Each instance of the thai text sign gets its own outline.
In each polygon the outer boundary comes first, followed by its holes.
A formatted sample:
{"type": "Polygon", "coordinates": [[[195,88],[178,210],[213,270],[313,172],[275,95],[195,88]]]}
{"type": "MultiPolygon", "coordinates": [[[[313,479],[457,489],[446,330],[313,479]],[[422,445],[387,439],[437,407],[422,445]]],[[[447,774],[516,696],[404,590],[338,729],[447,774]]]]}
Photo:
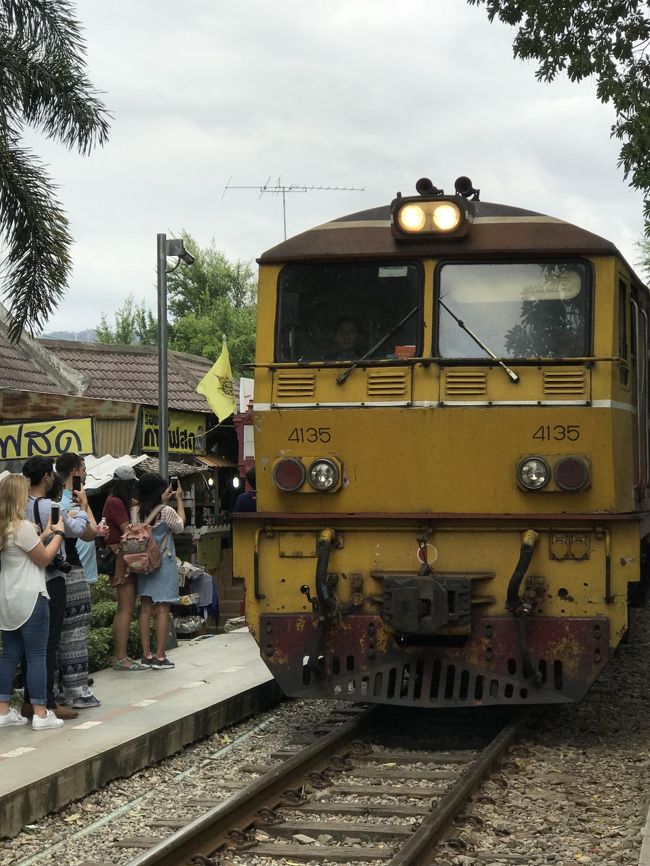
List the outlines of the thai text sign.
{"type": "MultiPolygon", "coordinates": [[[[205,416],[197,413],[172,412],[169,415],[168,438],[168,447],[170,452],[189,454],[205,453],[205,416]]],[[[159,451],[158,409],[142,408],[142,451],[159,451]]]]}
{"type": "Polygon", "coordinates": [[[56,456],[69,452],[84,454],[94,453],[93,418],[77,418],[55,421],[43,421],[4,425],[0,425],[0,460],[24,459],[34,456],[56,456]]]}

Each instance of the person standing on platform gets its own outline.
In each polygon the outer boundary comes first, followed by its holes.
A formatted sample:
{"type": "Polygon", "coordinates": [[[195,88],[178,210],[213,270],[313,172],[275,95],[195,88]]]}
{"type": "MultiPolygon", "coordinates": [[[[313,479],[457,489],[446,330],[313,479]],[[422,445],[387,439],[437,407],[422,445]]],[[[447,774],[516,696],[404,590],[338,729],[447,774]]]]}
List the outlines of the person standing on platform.
{"type": "MultiPolygon", "coordinates": [[[[47,707],[60,719],[75,719],[79,714],[69,707],[58,705],[55,695],[55,677],[66,602],[66,578],[70,569],[65,556],[65,547],[63,543],[57,554],[46,569],[46,581],[49,598],[49,622],[47,648],[47,707]]],[[[55,484],[61,490],[61,482],[54,473],[54,462],[52,458],[41,456],[34,456],[24,462],[22,472],[29,482],[29,496],[25,516],[42,533],[51,517],[55,484]]],[[[86,530],[87,522],[85,516],[72,519],[62,513],[65,532],[75,535],[81,535],[86,530]]],[[[28,681],[25,688],[22,715],[29,716],[34,714],[28,681]]]]}
{"type": "Polygon", "coordinates": [[[130,515],[137,489],[137,479],[133,468],[128,466],[120,466],[115,469],[110,494],[105,503],[102,515],[108,525],[107,545],[115,555],[114,571],[110,578],[111,585],[116,589],[117,609],[113,623],[113,657],[111,663],[112,669],[124,671],[138,671],[148,669],[150,665],[145,665],[129,658],[128,649],[129,630],[135,606],[137,580],[135,575],[127,573],[119,551],[121,538],[130,523],[130,515]]]}
{"type": "Polygon", "coordinates": [[[185,513],[180,482],[175,493],[177,510],[167,505],[173,494],[171,486],[157,473],[144,473],[138,481],[138,504],[132,522],[142,522],[157,512],[151,524],[154,538],[161,550],[162,556],[160,566],[149,574],[138,574],[137,592],[141,602],[140,615],[140,632],[143,650],[142,664],[157,670],[171,669],[176,666],[166,657],[170,604],[178,600],[178,575],[175,548],[172,533],[181,533],[185,523],[185,513]],[[156,626],[156,652],[153,656],[150,649],[150,620],[153,615],[156,626]]]}
{"type": "Polygon", "coordinates": [[[77,549],[77,538],[93,542],[97,534],[97,525],[83,488],[86,475],[84,458],[77,454],[70,452],[57,457],[56,471],[62,478],[64,486],[61,502],[62,511],[70,517],[85,517],[87,524],[85,531],[79,535],[66,534],[65,544],[67,561],[71,567],[66,579],[66,604],[59,653],[59,667],[65,696],[74,709],[87,709],[101,706],[101,701],[94,695],[88,683],[88,640],[91,624],[91,605],[90,590],[77,549]]]}
{"type": "Polygon", "coordinates": [[[45,570],[59,552],[64,538],[64,523],[61,518],[52,526],[49,516],[40,538],[34,525],[24,518],[29,496],[29,481],[22,475],[12,474],[0,481],[0,629],[3,649],[0,658],[0,727],[21,726],[28,723],[28,719],[10,707],[15,672],[22,657],[27,658],[26,679],[31,695],[33,711],[32,728],[37,731],[61,727],[64,723],[47,706],[47,666],[46,662],[49,627],[49,609],[45,570]]]}

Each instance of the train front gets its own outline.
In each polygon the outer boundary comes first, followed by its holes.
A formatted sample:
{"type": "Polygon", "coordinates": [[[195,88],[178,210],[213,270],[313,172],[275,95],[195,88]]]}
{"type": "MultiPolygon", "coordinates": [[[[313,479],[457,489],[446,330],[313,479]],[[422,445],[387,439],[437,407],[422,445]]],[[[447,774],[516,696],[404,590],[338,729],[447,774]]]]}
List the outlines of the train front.
{"type": "Polygon", "coordinates": [[[635,488],[633,372],[622,376],[621,331],[615,323],[621,280],[633,281],[609,242],[556,219],[510,207],[479,202],[469,180],[449,196],[422,181],[419,196],[395,198],[393,205],[341,218],[291,239],[261,256],[254,415],[258,513],[239,515],[235,523],[234,574],[246,578],[246,619],[268,666],[286,694],[423,706],[565,702],[581,699],[627,628],[627,584],[639,581],[639,511],[635,488]]]}

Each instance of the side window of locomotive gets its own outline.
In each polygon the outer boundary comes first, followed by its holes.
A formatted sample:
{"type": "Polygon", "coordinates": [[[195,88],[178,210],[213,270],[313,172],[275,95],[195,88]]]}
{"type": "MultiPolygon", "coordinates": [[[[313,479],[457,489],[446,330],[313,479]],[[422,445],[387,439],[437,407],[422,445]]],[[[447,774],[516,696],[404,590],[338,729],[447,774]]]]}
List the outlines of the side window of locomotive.
{"type": "Polygon", "coordinates": [[[552,358],[583,357],[589,354],[590,340],[590,284],[588,267],[583,261],[522,263],[442,264],[438,274],[438,353],[440,357],[478,359],[490,356],[467,331],[471,332],[499,358],[552,358]]]}
{"type": "Polygon", "coordinates": [[[276,331],[276,362],[345,361],[359,359],[374,348],[369,357],[378,359],[421,354],[421,304],[423,277],[421,268],[417,263],[365,263],[293,264],[284,267],[279,277],[276,331]]]}
{"type": "Polygon", "coordinates": [[[629,385],[629,353],[628,334],[627,315],[628,311],[627,290],[627,283],[623,280],[619,278],[618,291],[618,353],[620,358],[627,363],[624,365],[619,366],[619,380],[622,385],[629,385]]]}

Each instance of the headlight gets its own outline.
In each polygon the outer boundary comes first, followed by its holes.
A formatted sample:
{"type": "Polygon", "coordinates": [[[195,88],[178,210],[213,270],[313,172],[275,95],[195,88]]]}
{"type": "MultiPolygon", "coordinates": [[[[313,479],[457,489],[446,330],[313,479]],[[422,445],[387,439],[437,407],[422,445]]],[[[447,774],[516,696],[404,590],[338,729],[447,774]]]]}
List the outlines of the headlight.
{"type": "Polygon", "coordinates": [[[539,457],[527,457],[520,461],[517,467],[517,478],[520,484],[527,489],[532,490],[539,490],[546,486],[550,479],[551,475],[551,471],[547,462],[543,459],[539,457]]]}
{"type": "Polygon", "coordinates": [[[468,216],[462,204],[452,199],[436,197],[431,199],[424,198],[412,199],[395,199],[391,206],[393,234],[397,237],[438,236],[463,236],[467,231],[468,216]]]}
{"type": "Polygon", "coordinates": [[[555,466],[554,473],[555,481],[558,487],[568,492],[577,492],[587,487],[590,481],[590,470],[588,465],[582,458],[573,456],[567,456],[558,461],[555,466]]]}
{"type": "Polygon", "coordinates": [[[274,482],[279,489],[286,492],[291,492],[297,490],[304,483],[306,475],[306,471],[302,462],[296,458],[285,458],[278,461],[273,469],[273,478],[274,482]]]}
{"type": "Polygon", "coordinates": [[[461,214],[459,209],[456,205],[448,204],[441,204],[432,212],[432,219],[435,226],[441,231],[445,232],[454,230],[460,224],[461,214]]]}
{"type": "Polygon", "coordinates": [[[321,491],[328,491],[337,485],[339,480],[339,470],[337,466],[333,461],[326,459],[320,459],[315,461],[310,465],[307,476],[309,482],[314,489],[321,491]]]}
{"type": "Polygon", "coordinates": [[[411,232],[418,232],[424,229],[426,222],[426,215],[424,210],[419,204],[409,204],[400,210],[398,218],[400,226],[404,231],[411,232]]]}

